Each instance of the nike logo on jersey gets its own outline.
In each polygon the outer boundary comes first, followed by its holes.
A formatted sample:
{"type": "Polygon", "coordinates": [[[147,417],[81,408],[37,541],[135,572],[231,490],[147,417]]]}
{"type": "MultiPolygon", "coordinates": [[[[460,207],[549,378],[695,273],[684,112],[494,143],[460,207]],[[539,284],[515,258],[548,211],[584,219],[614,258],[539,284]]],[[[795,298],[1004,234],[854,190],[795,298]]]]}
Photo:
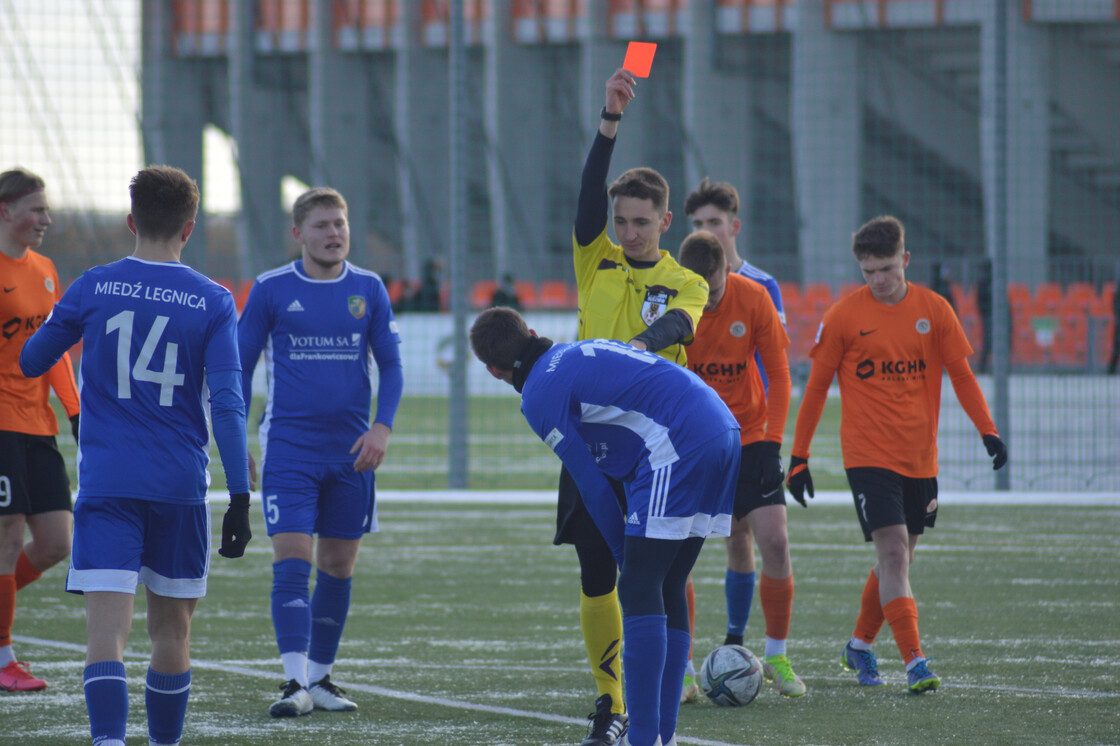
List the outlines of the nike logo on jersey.
{"type": "Polygon", "coordinates": [[[286,310],[290,312],[301,312],[305,310],[303,306],[300,303],[298,299],[292,301],[289,305],[286,310]]]}
{"type": "Polygon", "coordinates": [[[12,292],[17,289],[18,286],[10,288],[6,287],[3,288],[3,289],[5,293],[9,293],[12,292]]]}
{"type": "Polygon", "coordinates": [[[871,330],[865,331],[861,329],[859,332],[860,336],[865,336],[877,331],[877,329],[873,329],[871,330]]]}
{"type": "Polygon", "coordinates": [[[631,525],[640,525],[640,521],[636,512],[630,514],[628,518],[627,523],[631,525]]]}

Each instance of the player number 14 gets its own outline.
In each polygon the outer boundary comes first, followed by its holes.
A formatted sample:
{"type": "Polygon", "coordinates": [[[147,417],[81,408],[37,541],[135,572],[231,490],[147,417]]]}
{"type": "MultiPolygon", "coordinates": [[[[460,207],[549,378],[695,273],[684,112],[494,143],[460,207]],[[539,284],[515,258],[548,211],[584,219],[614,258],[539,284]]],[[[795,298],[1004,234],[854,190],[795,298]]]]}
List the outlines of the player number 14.
{"type": "Polygon", "coordinates": [[[106,321],[106,334],[118,332],[117,349],[117,394],[119,399],[132,399],[131,384],[132,379],[160,384],[159,406],[170,407],[173,403],[174,387],[184,385],[185,377],[183,373],[176,373],[178,344],[167,342],[162,370],[151,370],[149,366],[169,321],[169,317],[160,315],[156,317],[145,339],[135,365],[129,366],[134,327],[134,311],[129,310],[118,313],[106,321]]]}

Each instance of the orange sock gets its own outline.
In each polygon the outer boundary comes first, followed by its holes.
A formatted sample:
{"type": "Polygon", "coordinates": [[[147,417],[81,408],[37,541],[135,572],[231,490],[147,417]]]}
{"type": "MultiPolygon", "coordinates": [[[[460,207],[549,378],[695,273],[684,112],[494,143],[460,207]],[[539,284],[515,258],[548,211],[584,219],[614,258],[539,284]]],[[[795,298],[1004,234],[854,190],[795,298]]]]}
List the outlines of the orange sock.
{"type": "Polygon", "coordinates": [[[33,582],[41,578],[42,574],[30,561],[27,557],[25,552],[21,551],[17,563],[15,573],[15,582],[17,591],[23,588],[33,582]]]}
{"type": "Polygon", "coordinates": [[[0,647],[11,645],[11,631],[14,621],[16,602],[16,583],[14,575],[0,575],[0,647]]]}
{"type": "Polygon", "coordinates": [[[688,614],[690,637],[690,645],[688,659],[691,661],[693,657],[691,640],[695,635],[696,600],[693,581],[690,574],[685,587],[688,614]]]}
{"type": "Polygon", "coordinates": [[[794,582],[792,574],[786,578],[778,579],[760,573],[759,597],[765,621],[765,633],[767,637],[776,640],[784,640],[788,638],[791,619],[794,594],[794,582]]]}
{"type": "Polygon", "coordinates": [[[894,638],[905,663],[909,664],[913,659],[924,657],[920,648],[920,640],[918,628],[918,614],[915,600],[911,597],[898,597],[887,603],[883,608],[884,617],[890,626],[894,638]]]}
{"type": "Polygon", "coordinates": [[[872,568],[862,592],[860,612],[852,636],[870,645],[874,642],[882,626],[884,619],[883,609],[879,597],[879,579],[872,568]]]}

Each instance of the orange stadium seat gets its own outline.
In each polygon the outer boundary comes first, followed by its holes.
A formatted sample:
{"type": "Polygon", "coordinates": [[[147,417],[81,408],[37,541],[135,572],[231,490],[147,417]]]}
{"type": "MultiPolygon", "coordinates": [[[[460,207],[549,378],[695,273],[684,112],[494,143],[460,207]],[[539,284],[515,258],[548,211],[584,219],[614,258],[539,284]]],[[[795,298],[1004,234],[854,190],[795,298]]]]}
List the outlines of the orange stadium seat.
{"type": "Polygon", "coordinates": [[[781,294],[783,305],[788,317],[791,308],[798,308],[801,301],[801,294],[799,285],[792,282],[779,282],[779,289],[781,294]]]}
{"type": "Polygon", "coordinates": [[[1063,298],[1063,292],[1061,286],[1053,282],[1043,282],[1036,287],[1033,295],[1033,299],[1037,307],[1041,307],[1056,310],[1063,298]]]}
{"type": "Polygon", "coordinates": [[[549,309],[573,308],[571,290],[566,282],[561,280],[549,280],[541,283],[538,301],[540,307],[549,309]]]}
{"type": "Polygon", "coordinates": [[[539,308],[539,301],[536,284],[530,281],[524,280],[519,280],[514,283],[514,288],[518,298],[523,308],[530,309],[535,309],[539,308]]]}
{"type": "Polygon", "coordinates": [[[497,282],[491,279],[477,281],[473,286],[471,298],[471,306],[475,309],[484,309],[491,306],[494,292],[497,286],[497,282]]]}

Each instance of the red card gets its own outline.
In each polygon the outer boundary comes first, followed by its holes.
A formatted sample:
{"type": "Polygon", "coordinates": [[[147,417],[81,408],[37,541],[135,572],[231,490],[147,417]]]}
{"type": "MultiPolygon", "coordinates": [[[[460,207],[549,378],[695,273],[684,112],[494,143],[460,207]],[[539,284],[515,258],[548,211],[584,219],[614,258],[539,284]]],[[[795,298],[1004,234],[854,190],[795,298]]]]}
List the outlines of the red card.
{"type": "Polygon", "coordinates": [[[649,76],[657,45],[656,43],[630,41],[628,47],[622,67],[631,72],[637,77],[645,78],[649,76]]]}

